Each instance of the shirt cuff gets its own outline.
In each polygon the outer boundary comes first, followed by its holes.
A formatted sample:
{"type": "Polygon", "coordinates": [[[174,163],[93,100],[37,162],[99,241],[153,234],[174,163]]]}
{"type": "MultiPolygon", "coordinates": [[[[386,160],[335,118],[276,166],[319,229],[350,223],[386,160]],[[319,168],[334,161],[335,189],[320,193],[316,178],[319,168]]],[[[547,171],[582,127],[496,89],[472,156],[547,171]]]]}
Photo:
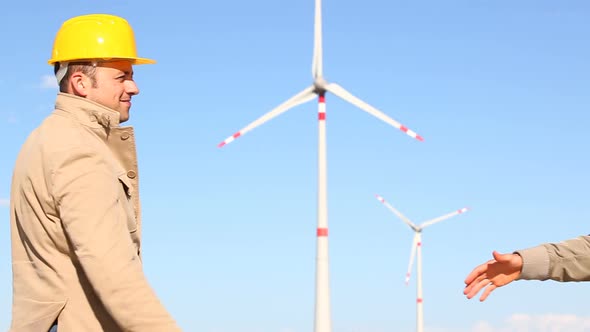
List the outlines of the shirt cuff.
{"type": "Polygon", "coordinates": [[[550,262],[549,255],[546,248],[542,245],[536,247],[515,251],[515,253],[520,255],[523,261],[523,265],[520,276],[516,280],[545,280],[549,279],[549,272],[550,262]]]}

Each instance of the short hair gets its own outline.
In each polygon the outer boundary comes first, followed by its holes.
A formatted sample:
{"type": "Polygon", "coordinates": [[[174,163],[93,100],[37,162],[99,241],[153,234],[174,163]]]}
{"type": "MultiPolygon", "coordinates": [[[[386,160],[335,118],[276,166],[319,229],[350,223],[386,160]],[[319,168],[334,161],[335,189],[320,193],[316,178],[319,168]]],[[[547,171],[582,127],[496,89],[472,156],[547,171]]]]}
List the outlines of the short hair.
{"type": "MultiPolygon", "coordinates": [[[[89,77],[92,83],[92,87],[97,88],[96,73],[96,65],[91,62],[71,62],[67,64],[68,66],[66,74],[60,82],[58,82],[60,92],[67,92],[67,90],[71,75],[76,72],[80,72],[84,74],[89,77]]],[[[57,61],[54,65],[54,74],[57,74],[61,64],[57,61]]]]}

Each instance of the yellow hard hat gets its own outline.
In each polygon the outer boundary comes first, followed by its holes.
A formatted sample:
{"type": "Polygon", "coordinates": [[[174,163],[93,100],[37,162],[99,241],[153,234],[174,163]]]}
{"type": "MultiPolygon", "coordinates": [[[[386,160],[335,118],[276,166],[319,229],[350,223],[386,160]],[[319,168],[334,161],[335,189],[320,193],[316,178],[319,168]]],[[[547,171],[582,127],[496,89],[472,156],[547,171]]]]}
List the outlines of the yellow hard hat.
{"type": "Polygon", "coordinates": [[[53,46],[52,57],[47,63],[52,64],[59,62],[68,62],[82,60],[131,60],[133,64],[152,64],[156,62],[155,60],[137,57],[136,45],[133,30],[126,20],[118,16],[103,14],[91,14],[72,18],[64,22],[57,34],[53,46]]]}

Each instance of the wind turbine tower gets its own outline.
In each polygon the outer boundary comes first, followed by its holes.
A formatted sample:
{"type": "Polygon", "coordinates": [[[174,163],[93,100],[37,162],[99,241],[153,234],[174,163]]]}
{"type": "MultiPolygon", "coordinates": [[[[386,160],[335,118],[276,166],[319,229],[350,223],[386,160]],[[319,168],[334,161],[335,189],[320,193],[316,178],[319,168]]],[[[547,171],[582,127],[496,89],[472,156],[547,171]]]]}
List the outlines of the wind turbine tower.
{"type": "Polygon", "coordinates": [[[322,24],[321,15],[321,0],[316,0],[315,5],[314,34],[314,44],[312,64],[313,85],[307,87],[284,102],[223,141],[217,146],[222,147],[251,130],[287,111],[299,105],[318,97],[318,196],[317,225],[316,284],[314,332],[332,332],[329,279],[328,229],[327,194],[327,162],[326,133],[326,105],[325,98],[326,92],[330,92],[351,104],[418,140],[423,141],[422,137],[377,109],[351,94],[338,84],[327,82],[323,76],[322,24]]]}

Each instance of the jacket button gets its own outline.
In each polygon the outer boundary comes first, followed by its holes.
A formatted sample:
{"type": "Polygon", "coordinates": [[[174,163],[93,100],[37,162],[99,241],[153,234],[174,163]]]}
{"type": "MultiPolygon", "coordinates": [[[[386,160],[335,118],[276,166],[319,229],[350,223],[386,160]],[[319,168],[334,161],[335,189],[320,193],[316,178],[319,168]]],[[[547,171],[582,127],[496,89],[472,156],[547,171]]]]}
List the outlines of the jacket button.
{"type": "Polygon", "coordinates": [[[134,179],[136,177],[136,173],[133,171],[128,171],[127,173],[127,177],[131,179],[134,179]]]}
{"type": "Polygon", "coordinates": [[[125,133],[122,133],[121,138],[121,140],[126,140],[130,137],[128,133],[127,132],[123,132],[125,133]]]}

